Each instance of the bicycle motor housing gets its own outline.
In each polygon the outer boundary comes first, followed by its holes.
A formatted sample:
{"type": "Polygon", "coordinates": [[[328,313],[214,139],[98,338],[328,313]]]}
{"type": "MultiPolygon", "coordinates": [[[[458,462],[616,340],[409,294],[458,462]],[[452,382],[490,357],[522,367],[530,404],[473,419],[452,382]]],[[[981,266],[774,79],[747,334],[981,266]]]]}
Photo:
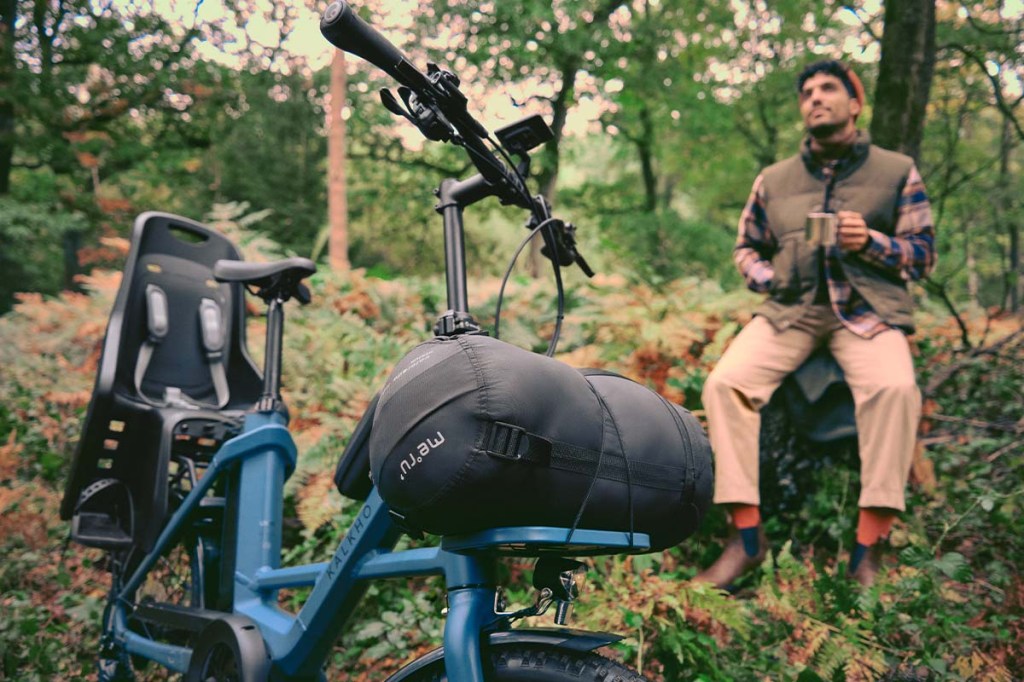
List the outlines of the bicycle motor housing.
{"type": "Polygon", "coordinates": [[[150,548],[168,515],[168,478],[171,462],[180,457],[199,462],[208,462],[219,445],[240,431],[242,413],[259,396],[260,376],[245,347],[245,304],[240,286],[215,282],[213,268],[218,259],[239,260],[241,255],[228,239],[198,223],[172,214],[149,212],[136,218],[124,273],[107,326],[96,380],[61,506],[61,518],[72,520],[72,539],[86,545],[107,549],[150,548]]]}

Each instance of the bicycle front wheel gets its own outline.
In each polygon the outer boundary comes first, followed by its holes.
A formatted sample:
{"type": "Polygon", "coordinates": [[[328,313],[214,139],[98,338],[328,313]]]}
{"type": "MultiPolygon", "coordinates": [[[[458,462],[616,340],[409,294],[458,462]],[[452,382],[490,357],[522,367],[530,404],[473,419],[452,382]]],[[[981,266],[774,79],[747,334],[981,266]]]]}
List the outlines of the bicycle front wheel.
{"type": "MultiPolygon", "coordinates": [[[[594,653],[565,649],[542,645],[510,645],[491,647],[487,662],[489,667],[487,680],[497,682],[646,682],[646,678],[621,664],[594,653]]],[[[441,660],[416,673],[407,682],[447,682],[448,678],[441,660]]]]}

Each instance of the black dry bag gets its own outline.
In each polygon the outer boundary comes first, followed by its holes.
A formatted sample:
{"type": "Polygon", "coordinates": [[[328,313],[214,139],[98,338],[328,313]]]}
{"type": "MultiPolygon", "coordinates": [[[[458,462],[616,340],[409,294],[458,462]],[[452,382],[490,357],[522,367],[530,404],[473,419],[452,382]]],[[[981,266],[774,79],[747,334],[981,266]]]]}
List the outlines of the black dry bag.
{"type": "Polygon", "coordinates": [[[382,497],[407,527],[437,534],[459,534],[506,526],[559,526],[648,533],[654,551],[677,544],[697,529],[710,503],[712,483],[711,450],[702,428],[689,412],[629,379],[604,371],[575,369],[563,363],[479,334],[429,340],[412,350],[396,367],[380,393],[369,444],[372,475],[382,497]]]}

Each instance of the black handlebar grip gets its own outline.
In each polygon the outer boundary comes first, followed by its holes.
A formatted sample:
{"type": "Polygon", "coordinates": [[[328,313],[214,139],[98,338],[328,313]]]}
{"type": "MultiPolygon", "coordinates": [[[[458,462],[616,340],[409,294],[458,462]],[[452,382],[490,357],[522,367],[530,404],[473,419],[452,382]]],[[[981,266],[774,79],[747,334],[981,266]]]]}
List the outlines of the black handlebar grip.
{"type": "Polygon", "coordinates": [[[349,4],[341,0],[335,0],[325,11],[320,22],[320,32],[334,46],[344,51],[358,56],[380,68],[400,82],[405,81],[397,67],[405,58],[401,51],[371,26],[361,19],[352,9],[349,4]]]}

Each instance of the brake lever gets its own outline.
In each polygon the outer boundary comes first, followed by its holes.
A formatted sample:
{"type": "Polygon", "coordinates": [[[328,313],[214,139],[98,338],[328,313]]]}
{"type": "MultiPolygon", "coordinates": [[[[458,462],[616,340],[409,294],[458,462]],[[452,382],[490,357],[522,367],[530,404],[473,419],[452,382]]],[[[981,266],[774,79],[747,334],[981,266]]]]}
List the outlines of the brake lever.
{"type": "Polygon", "coordinates": [[[379,92],[380,98],[386,109],[393,114],[404,118],[415,124],[415,121],[411,115],[399,102],[389,88],[382,88],[379,92]]]}
{"type": "Polygon", "coordinates": [[[566,267],[574,264],[578,265],[587,277],[593,277],[595,273],[577,249],[575,235],[576,229],[574,224],[555,219],[552,223],[552,229],[555,249],[558,256],[557,260],[546,244],[541,249],[542,255],[566,267]]]}
{"type": "Polygon", "coordinates": [[[589,278],[594,277],[596,273],[592,270],[582,255],[576,252],[575,258],[575,262],[581,269],[585,275],[589,278]]]}
{"type": "Polygon", "coordinates": [[[588,278],[593,277],[595,273],[578,250],[575,234],[576,234],[576,226],[570,222],[564,225],[563,238],[572,256],[573,260],[581,269],[588,278]]]}
{"type": "Polygon", "coordinates": [[[403,100],[410,115],[410,119],[427,139],[434,141],[447,142],[452,139],[452,127],[436,104],[429,102],[424,103],[411,88],[403,86],[398,89],[399,95],[403,100]]]}

